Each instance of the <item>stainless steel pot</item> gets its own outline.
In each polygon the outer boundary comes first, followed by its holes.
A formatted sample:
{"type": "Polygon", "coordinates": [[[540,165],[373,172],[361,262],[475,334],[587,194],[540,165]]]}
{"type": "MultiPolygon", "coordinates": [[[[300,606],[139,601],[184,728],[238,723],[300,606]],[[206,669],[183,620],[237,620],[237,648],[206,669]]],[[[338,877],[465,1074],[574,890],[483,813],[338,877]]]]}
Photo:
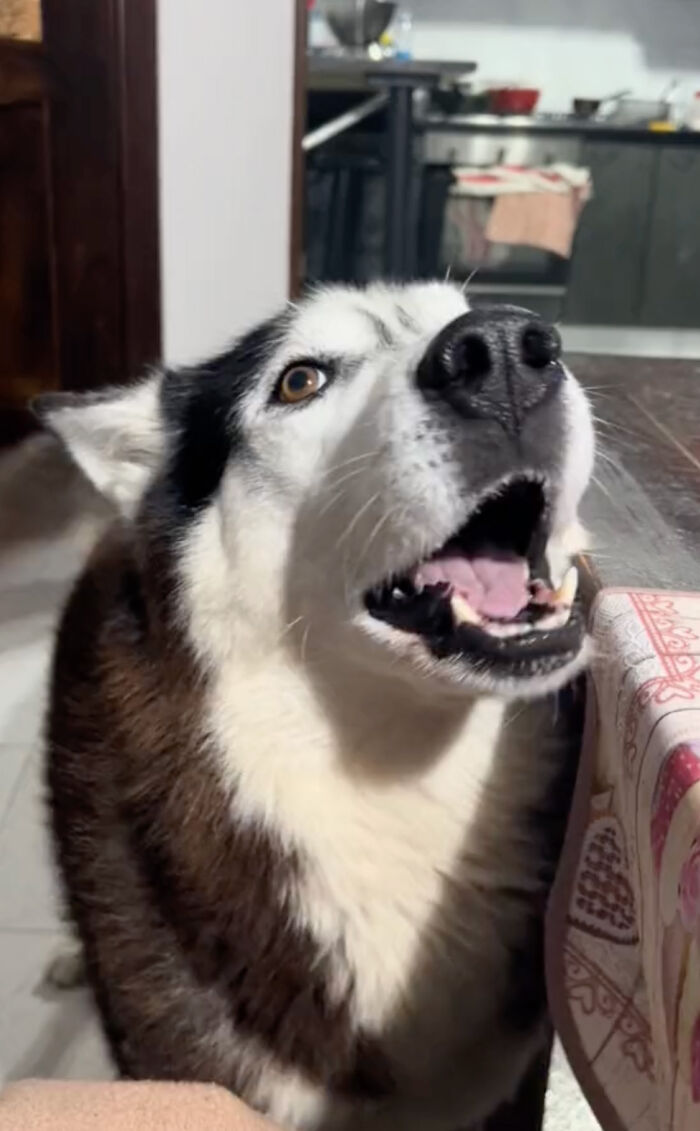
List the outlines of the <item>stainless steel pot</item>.
{"type": "Polygon", "coordinates": [[[647,100],[624,97],[618,100],[609,116],[609,120],[618,124],[631,125],[645,125],[652,121],[666,121],[670,115],[670,105],[667,101],[659,100],[647,100]]]}
{"type": "Polygon", "coordinates": [[[322,9],[333,32],[342,45],[351,48],[364,48],[379,40],[393,18],[398,3],[387,0],[323,0],[322,9]]]}

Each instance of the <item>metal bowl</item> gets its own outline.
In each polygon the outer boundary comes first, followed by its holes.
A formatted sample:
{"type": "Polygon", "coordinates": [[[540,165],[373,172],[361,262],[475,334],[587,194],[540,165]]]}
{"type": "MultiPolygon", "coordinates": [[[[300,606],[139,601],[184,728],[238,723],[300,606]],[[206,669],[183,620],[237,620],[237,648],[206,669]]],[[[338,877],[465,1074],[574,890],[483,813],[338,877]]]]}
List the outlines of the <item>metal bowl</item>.
{"type": "Polygon", "coordinates": [[[387,0],[324,0],[323,11],[332,30],[341,45],[352,48],[364,48],[378,41],[392,20],[398,4],[387,0]]]}

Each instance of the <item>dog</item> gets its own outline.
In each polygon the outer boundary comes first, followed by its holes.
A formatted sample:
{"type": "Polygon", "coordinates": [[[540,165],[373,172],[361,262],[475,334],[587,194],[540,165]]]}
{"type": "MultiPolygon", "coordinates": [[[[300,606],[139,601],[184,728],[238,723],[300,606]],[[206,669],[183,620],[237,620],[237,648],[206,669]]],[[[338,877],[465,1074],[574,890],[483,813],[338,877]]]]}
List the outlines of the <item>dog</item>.
{"type": "Polygon", "coordinates": [[[78,931],[89,979],[118,1070],[124,1077],[216,1081],[288,1128],[441,1131],[472,1125],[513,1097],[546,1038],[543,962],[543,911],[562,840],[579,736],[566,724],[560,694],[584,669],[590,652],[571,562],[584,543],[577,513],[594,460],[594,434],[586,395],[562,362],[558,332],[530,311],[506,305],[471,309],[461,289],[446,283],[320,289],[259,326],[208,364],[153,372],[133,387],[86,396],[49,395],[38,413],[120,515],[75,586],[57,635],[48,724],[48,782],[53,836],[70,915],[78,931]]]}

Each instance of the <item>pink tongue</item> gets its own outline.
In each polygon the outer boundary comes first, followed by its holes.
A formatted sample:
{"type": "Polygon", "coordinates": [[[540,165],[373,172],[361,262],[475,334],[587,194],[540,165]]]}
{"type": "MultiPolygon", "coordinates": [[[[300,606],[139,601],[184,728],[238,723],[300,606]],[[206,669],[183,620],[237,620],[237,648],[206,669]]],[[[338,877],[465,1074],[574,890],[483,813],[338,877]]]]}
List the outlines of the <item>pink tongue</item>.
{"type": "Polygon", "coordinates": [[[474,610],[487,617],[503,619],[512,619],[526,607],[530,599],[528,588],[529,569],[524,559],[517,557],[490,557],[485,555],[472,558],[447,555],[425,563],[417,569],[414,580],[418,586],[445,584],[453,591],[464,597],[474,610]]]}

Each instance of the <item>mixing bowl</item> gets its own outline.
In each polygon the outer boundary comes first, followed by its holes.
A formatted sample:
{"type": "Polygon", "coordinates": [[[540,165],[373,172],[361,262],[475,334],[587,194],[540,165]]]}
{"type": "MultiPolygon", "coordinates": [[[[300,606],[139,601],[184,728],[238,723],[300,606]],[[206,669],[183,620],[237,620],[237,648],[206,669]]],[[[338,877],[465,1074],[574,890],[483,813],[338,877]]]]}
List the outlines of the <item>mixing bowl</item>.
{"type": "Polygon", "coordinates": [[[379,40],[393,18],[397,4],[386,0],[324,0],[322,9],[333,32],[341,45],[352,48],[364,48],[379,40]]]}

